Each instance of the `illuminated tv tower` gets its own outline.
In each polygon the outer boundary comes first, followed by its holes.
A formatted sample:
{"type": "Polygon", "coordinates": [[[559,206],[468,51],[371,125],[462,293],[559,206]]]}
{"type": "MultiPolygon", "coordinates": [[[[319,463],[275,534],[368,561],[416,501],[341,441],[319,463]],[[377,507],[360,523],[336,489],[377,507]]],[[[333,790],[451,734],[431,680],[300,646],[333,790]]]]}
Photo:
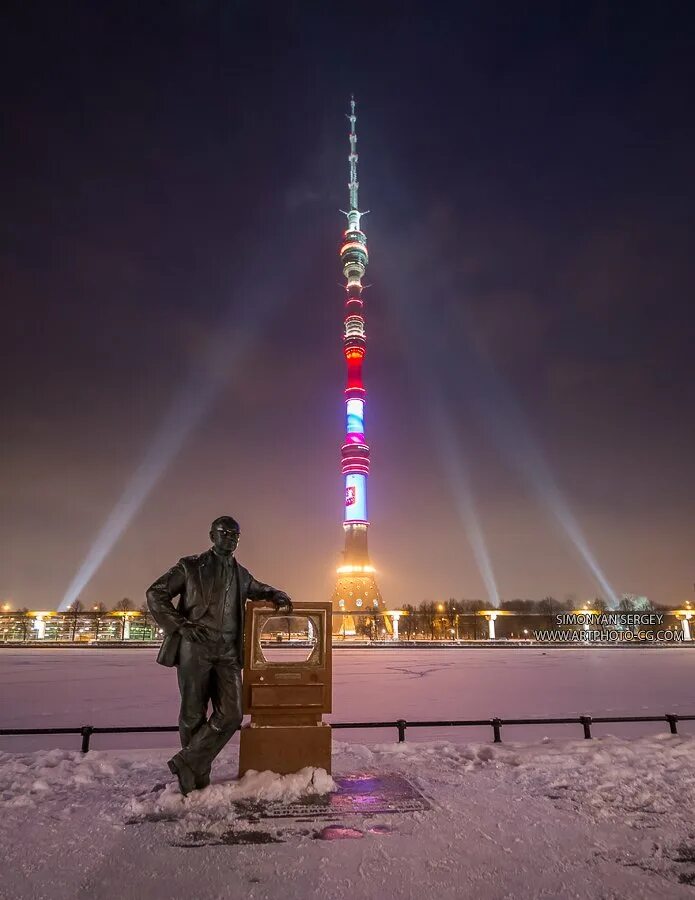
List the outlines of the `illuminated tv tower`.
{"type": "MultiPolygon", "coordinates": [[[[362,279],[368,263],[367,240],[359,222],[364,214],[358,209],[357,150],[355,100],[351,100],[349,144],[349,209],[345,212],[347,224],[340,250],[340,259],[346,282],[346,293],[343,338],[343,350],[347,366],[347,379],[345,391],[346,421],[346,435],[341,450],[341,465],[344,478],[344,518],[345,546],[342,563],[337,570],[338,578],[333,597],[334,612],[352,613],[382,610],[383,603],[374,575],[374,569],[369,558],[367,537],[368,529],[367,485],[370,466],[370,450],[365,437],[364,417],[366,396],[362,375],[362,366],[366,351],[366,341],[362,279]]],[[[355,629],[353,616],[345,616],[341,629],[349,633],[355,629]]]]}

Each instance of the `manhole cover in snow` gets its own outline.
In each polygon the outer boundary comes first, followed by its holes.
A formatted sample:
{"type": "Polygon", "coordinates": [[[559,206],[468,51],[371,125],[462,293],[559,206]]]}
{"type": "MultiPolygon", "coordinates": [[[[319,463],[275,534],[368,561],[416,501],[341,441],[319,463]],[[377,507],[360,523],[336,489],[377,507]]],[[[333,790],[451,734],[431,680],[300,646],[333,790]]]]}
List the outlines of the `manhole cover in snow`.
{"type": "Polygon", "coordinates": [[[298,801],[288,803],[276,802],[248,805],[245,810],[252,816],[260,818],[337,819],[350,814],[364,815],[398,813],[429,810],[432,804],[403,776],[396,774],[377,775],[369,774],[356,774],[333,778],[340,789],[332,794],[304,798],[298,801]]]}

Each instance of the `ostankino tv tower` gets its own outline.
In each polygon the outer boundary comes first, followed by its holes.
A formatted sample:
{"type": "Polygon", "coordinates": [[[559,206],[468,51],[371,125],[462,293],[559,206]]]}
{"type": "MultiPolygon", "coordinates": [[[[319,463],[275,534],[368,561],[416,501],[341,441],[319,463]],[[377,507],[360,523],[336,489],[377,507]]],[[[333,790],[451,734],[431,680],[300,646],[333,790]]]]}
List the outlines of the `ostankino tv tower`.
{"type": "MultiPolygon", "coordinates": [[[[362,366],[366,351],[366,341],[362,279],[368,262],[367,240],[360,223],[362,214],[358,209],[357,150],[355,100],[351,100],[349,147],[349,209],[346,213],[347,225],[340,251],[340,259],[346,282],[346,294],[343,339],[343,350],[347,366],[347,381],[345,391],[346,417],[346,435],[341,450],[341,463],[344,480],[344,518],[345,546],[342,563],[337,570],[338,578],[333,597],[333,608],[335,613],[374,612],[383,608],[383,602],[374,575],[375,570],[369,558],[367,536],[369,525],[367,507],[367,485],[370,466],[370,450],[365,437],[364,419],[366,392],[362,377],[362,366]]],[[[355,632],[353,616],[345,616],[340,631],[355,632]]]]}

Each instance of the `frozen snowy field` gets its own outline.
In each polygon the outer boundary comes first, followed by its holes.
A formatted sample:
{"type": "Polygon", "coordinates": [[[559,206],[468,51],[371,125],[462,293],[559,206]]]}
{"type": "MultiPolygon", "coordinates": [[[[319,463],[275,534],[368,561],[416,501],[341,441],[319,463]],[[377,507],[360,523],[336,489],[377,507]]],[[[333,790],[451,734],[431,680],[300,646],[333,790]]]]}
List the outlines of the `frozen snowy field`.
{"type": "MultiPolygon", "coordinates": [[[[447,650],[337,650],[334,655],[334,721],[511,717],[580,715],[695,714],[695,648],[643,649],[455,649],[447,650]]],[[[154,664],[155,650],[4,649],[0,651],[0,727],[117,726],[176,723],[177,691],[174,672],[154,664]]],[[[175,735],[127,735],[93,737],[95,749],[173,746],[175,735]]],[[[526,727],[505,728],[503,739],[539,741],[546,735],[555,739],[579,737],[579,726],[526,727]]],[[[489,741],[490,729],[439,729],[435,732],[410,729],[407,740],[489,741]]],[[[0,738],[0,750],[29,750],[57,746],[75,749],[78,738],[12,738],[0,738]]],[[[595,733],[631,737],[665,732],[666,724],[595,726],[595,733]]],[[[395,740],[395,730],[385,731],[340,731],[339,739],[367,743],[395,740]]],[[[695,734],[695,723],[682,723],[679,727],[684,734],[695,734]]]]}

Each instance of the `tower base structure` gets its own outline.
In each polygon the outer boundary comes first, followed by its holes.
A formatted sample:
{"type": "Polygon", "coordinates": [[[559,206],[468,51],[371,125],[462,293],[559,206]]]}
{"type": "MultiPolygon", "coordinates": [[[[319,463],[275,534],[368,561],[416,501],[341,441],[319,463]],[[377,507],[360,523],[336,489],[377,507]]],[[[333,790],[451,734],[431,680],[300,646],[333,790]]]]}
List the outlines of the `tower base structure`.
{"type": "MultiPolygon", "coordinates": [[[[339,570],[337,583],[332,597],[333,619],[333,635],[354,636],[364,633],[366,637],[374,626],[377,630],[375,637],[387,621],[386,627],[390,634],[388,617],[381,617],[385,606],[373,572],[374,571],[346,572],[339,570]]],[[[373,568],[367,565],[362,567],[356,566],[342,566],[341,569],[373,568]]]]}

